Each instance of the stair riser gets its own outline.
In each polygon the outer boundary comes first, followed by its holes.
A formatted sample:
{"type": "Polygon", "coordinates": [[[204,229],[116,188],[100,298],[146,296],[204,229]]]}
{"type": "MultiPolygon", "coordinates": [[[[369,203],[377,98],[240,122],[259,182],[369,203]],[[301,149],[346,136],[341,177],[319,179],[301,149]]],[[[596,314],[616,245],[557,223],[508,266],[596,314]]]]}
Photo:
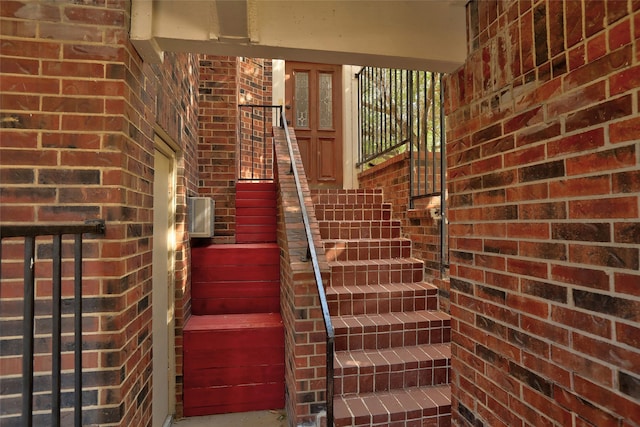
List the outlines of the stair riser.
{"type": "Polygon", "coordinates": [[[249,264],[254,265],[275,264],[279,264],[280,249],[275,244],[273,245],[212,245],[205,247],[196,247],[192,249],[192,265],[194,270],[203,267],[209,268],[215,265],[245,265],[249,264]]]}
{"type": "Polygon", "coordinates": [[[221,281],[230,282],[235,281],[239,282],[248,281],[270,281],[279,280],[279,266],[273,265],[261,265],[250,268],[234,265],[224,265],[220,266],[214,266],[210,268],[202,268],[197,270],[197,282],[212,282],[221,281]]]}
{"type": "Polygon", "coordinates": [[[212,368],[199,370],[196,375],[190,375],[185,378],[184,388],[202,388],[232,386],[275,383],[281,382],[284,377],[285,373],[284,363],[277,365],[263,365],[234,367],[212,368]]]}
{"type": "Polygon", "coordinates": [[[407,258],[411,256],[411,248],[409,240],[390,240],[370,242],[366,241],[333,241],[324,243],[326,260],[330,262],[337,261],[353,261],[374,260],[396,258],[407,258]]]}
{"type": "Polygon", "coordinates": [[[276,184],[273,182],[243,182],[241,181],[236,183],[236,190],[239,194],[245,191],[267,191],[276,192],[276,184]]]}
{"type": "Polygon", "coordinates": [[[236,218],[247,217],[263,216],[276,217],[277,211],[275,207],[270,208],[261,206],[257,207],[236,207],[236,218]]]}
{"type": "Polygon", "coordinates": [[[422,263],[408,263],[400,265],[387,264],[375,265],[365,265],[351,266],[335,265],[331,266],[331,286],[342,286],[365,285],[396,283],[406,283],[419,282],[423,281],[424,275],[424,268],[422,263]]]}
{"type": "Polygon", "coordinates": [[[350,332],[346,329],[336,329],[335,347],[336,351],[349,351],[367,349],[382,349],[396,347],[411,346],[429,344],[438,344],[450,342],[450,326],[432,326],[418,329],[409,327],[399,330],[388,330],[397,326],[391,324],[391,327],[367,327],[365,331],[352,331],[350,332]],[[368,329],[378,329],[378,332],[369,332],[368,329]]]}
{"type": "Polygon", "coordinates": [[[240,209],[244,208],[248,209],[261,208],[267,208],[276,209],[276,202],[275,198],[271,199],[264,198],[262,199],[243,199],[245,198],[238,199],[237,197],[235,204],[236,209],[240,209]]]}
{"type": "Polygon", "coordinates": [[[450,367],[447,361],[435,361],[446,365],[444,366],[425,366],[411,369],[403,366],[401,367],[378,366],[364,371],[360,369],[357,374],[349,375],[344,375],[340,370],[336,370],[334,381],[334,393],[337,395],[344,395],[387,391],[393,389],[401,389],[411,387],[427,387],[437,385],[448,384],[450,380],[450,367]]]}
{"type": "Polygon", "coordinates": [[[426,295],[397,297],[389,295],[381,296],[358,294],[328,294],[327,297],[330,313],[335,316],[348,316],[369,314],[370,315],[385,313],[421,310],[437,310],[437,295],[426,295]]]}
{"type": "Polygon", "coordinates": [[[352,221],[391,220],[391,207],[387,204],[379,205],[368,205],[346,206],[316,205],[314,210],[318,220],[334,221],[352,221]]]}
{"type": "Polygon", "coordinates": [[[366,416],[351,418],[336,418],[334,421],[334,427],[369,427],[373,426],[378,427],[386,426],[393,427],[451,427],[451,412],[440,415],[418,415],[417,412],[410,414],[409,418],[406,417],[407,414],[401,413],[388,415],[366,416]]]}
{"type": "Polygon", "coordinates": [[[276,312],[280,311],[280,302],[279,295],[271,297],[262,296],[258,297],[234,298],[213,298],[209,299],[197,298],[192,298],[192,315],[199,315],[235,314],[246,313],[253,313],[276,312]]]}
{"type": "Polygon", "coordinates": [[[319,228],[322,239],[384,239],[397,238],[401,237],[400,228],[400,223],[396,221],[376,221],[372,222],[360,221],[351,222],[347,221],[318,221],[319,228]]]}
{"type": "Polygon", "coordinates": [[[374,204],[380,204],[384,202],[381,190],[359,190],[346,192],[342,191],[332,192],[326,192],[312,191],[312,200],[314,204],[323,205],[351,205],[374,204]]]}
{"type": "Polygon", "coordinates": [[[272,384],[266,384],[208,388],[184,388],[184,415],[188,417],[236,412],[243,412],[274,409],[282,409],[284,405],[284,382],[272,384]]]}

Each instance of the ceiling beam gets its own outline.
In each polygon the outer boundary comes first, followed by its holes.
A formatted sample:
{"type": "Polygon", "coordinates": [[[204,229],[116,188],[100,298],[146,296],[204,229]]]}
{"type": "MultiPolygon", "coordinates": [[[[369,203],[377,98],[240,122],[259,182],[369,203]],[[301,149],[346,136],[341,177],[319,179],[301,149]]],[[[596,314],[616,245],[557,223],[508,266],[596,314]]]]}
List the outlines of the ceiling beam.
{"type": "Polygon", "coordinates": [[[132,14],[132,39],[137,47],[146,44],[155,47],[139,52],[144,56],[156,48],[162,51],[182,51],[222,55],[287,59],[291,60],[420,69],[445,72],[453,70],[464,62],[466,55],[465,3],[458,0],[382,0],[374,1],[334,0],[133,0],[134,10],[141,9],[146,13],[132,14]],[[145,7],[136,4],[145,2],[145,7]]]}

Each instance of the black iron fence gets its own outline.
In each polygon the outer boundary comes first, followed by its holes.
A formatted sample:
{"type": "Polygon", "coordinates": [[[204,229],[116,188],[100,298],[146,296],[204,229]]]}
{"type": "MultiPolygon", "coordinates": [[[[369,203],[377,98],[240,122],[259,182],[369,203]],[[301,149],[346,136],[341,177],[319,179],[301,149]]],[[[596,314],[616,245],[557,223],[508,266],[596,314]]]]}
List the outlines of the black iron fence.
{"type": "Polygon", "coordinates": [[[402,153],[408,152],[410,160],[409,181],[409,206],[413,209],[420,200],[430,200],[421,204],[431,206],[432,215],[440,220],[441,238],[441,264],[444,269],[448,264],[448,235],[446,215],[446,169],[445,146],[445,118],[441,74],[424,71],[419,71],[365,67],[357,74],[358,82],[359,158],[358,165],[364,169],[402,153]],[[434,199],[439,199],[437,203],[433,203],[434,199]]]}
{"type": "MultiPolygon", "coordinates": [[[[64,315],[62,307],[63,257],[63,235],[71,235],[73,240],[73,341],[74,368],[73,383],[73,424],[77,427],[82,425],[82,278],[83,233],[103,235],[105,231],[104,221],[96,221],[91,223],[76,225],[10,225],[0,224],[0,277],[2,277],[2,250],[6,239],[17,238],[12,246],[23,246],[23,282],[22,297],[23,315],[21,320],[22,326],[22,375],[20,379],[21,401],[22,399],[20,418],[22,426],[30,427],[36,424],[58,427],[62,424],[71,425],[70,421],[61,422],[61,416],[63,384],[62,378],[63,336],[62,323],[64,315]],[[47,405],[50,410],[50,418],[46,421],[34,422],[34,361],[36,354],[34,331],[36,330],[36,271],[38,267],[36,253],[37,239],[44,236],[51,241],[51,277],[46,281],[51,283],[51,314],[48,320],[50,324],[50,349],[51,369],[43,373],[50,376],[50,401],[47,405]]],[[[37,356],[43,356],[39,351],[37,356]]],[[[3,394],[8,391],[3,389],[3,394]]]]}

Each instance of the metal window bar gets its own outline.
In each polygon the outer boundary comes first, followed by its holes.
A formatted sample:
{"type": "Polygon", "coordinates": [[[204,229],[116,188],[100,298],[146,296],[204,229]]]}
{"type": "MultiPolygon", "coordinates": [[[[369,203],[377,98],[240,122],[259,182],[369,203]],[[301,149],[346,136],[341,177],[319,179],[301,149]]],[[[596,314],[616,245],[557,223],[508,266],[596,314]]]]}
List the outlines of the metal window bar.
{"type": "Polygon", "coordinates": [[[325,394],[326,400],[327,421],[326,425],[332,427],[334,423],[333,398],[334,392],[334,364],[335,342],[335,332],[332,324],[324,286],[321,275],[315,246],[310,226],[310,222],[303,195],[299,176],[294,154],[288,126],[284,111],[280,110],[280,117],[281,121],[280,124],[284,131],[286,138],[291,164],[291,170],[293,174],[299,203],[301,208],[302,216],[307,242],[307,257],[306,261],[311,261],[312,263],[326,334],[326,390],[325,394]]]}
{"type": "Polygon", "coordinates": [[[273,167],[274,163],[272,145],[268,142],[272,139],[271,132],[271,127],[274,122],[273,112],[276,112],[275,124],[280,121],[281,107],[269,105],[239,104],[238,140],[239,151],[238,162],[238,180],[264,181],[273,179],[273,167]]]}
{"type": "Polygon", "coordinates": [[[74,225],[12,225],[0,224],[0,273],[2,266],[2,238],[24,237],[24,271],[23,282],[24,292],[23,317],[22,392],[22,409],[21,418],[23,427],[33,427],[34,397],[34,347],[35,301],[36,237],[41,236],[53,236],[52,307],[52,362],[51,419],[50,426],[57,427],[61,426],[61,393],[62,389],[61,372],[62,347],[61,343],[62,297],[62,235],[74,235],[74,387],[74,425],[78,427],[82,426],[82,235],[86,233],[105,235],[105,222],[100,220],[74,225]]]}
{"type": "Polygon", "coordinates": [[[363,168],[373,164],[379,159],[409,151],[409,184],[410,190],[409,205],[412,209],[418,199],[440,197],[441,230],[440,259],[441,268],[448,268],[448,235],[446,215],[446,173],[444,100],[442,90],[442,74],[428,72],[366,67],[356,74],[358,81],[359,158],[357,165],[363,168]]]}

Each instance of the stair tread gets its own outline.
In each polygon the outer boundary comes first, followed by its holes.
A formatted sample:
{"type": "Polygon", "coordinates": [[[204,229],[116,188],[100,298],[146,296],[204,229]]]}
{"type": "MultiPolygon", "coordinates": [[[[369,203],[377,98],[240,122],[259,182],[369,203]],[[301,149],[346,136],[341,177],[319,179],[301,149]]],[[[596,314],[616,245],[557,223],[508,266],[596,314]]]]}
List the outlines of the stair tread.
{"type": "Polygon", "coordinates": [[[210,331],[213,330],[234,330],[279,327],[283,325],[282,316],[278,313],[244,313],[242,314],[197,315],[192,315],[185,324],[184,328],[184,332],[210,331]]]}
{"type": "Polygon", "coordinates": [[[422,264],[424,262],[418,258],[408,257],[403,257],[401,258],[378,259],[360,260],[344,260],[328,261],[328,264],[330,267],[335,266],[349,266],[372,265],[395,264],[414,264],[418,263],[422,264]]]}
{"type": "Polygon", "coordinates": [[[440,321],[445,322],[450,321],[450,315],[439,311],[419,310],[421,311],[403,312],[396,312],[376,314],[350,315],[335,316],[330,317],[336,330],[339,327],[363,327],[381,325],[389,325],[401,323],[429,322],[440,321]]]}
{"type": "MultiPolygon", "coordinates": [[[[419,418],[423,416],[451,414],[451,389],[449,385],[437,385],[439,386],[418,387],[403,389],[393,389],[388,391],[341,396],[334,399],[334,412],[336,420],[352,419],[361,419],[353,425],[366,425],[366,419],[373,423],[384,422],[380,417],[391,416],[404,413],[408,419],[419,418]]],[[[335,423],[341,426],[350,424],[335,423]]],[[[393,421],[399,419],[394,417],[393,421]]]]}
{"type": "Polygon", "coordinates": [[[428,292],[437,293],[438,289],[436,286],[428,282],[415,282],[411,283],[398,283],[376,284],[361,285],[339,286],[327,287],[326,292],[327,296],[331,295],[346,294],[364,294],[387,293],[400,293],[408,291],[424,290],[428,292]]]}
{"type": "Polygon", "coordinates": [[[397,348],[372,349],[344,351],[336,351],[335,356],[337,366],[344,370],[352,368],[359,370],[364,367],[388,364],[388,365],[413,363],[415,362],[451,359],[451,348],[449,343],[443,343],[441,344],[433,344],[401,347],[397,348]]]}

